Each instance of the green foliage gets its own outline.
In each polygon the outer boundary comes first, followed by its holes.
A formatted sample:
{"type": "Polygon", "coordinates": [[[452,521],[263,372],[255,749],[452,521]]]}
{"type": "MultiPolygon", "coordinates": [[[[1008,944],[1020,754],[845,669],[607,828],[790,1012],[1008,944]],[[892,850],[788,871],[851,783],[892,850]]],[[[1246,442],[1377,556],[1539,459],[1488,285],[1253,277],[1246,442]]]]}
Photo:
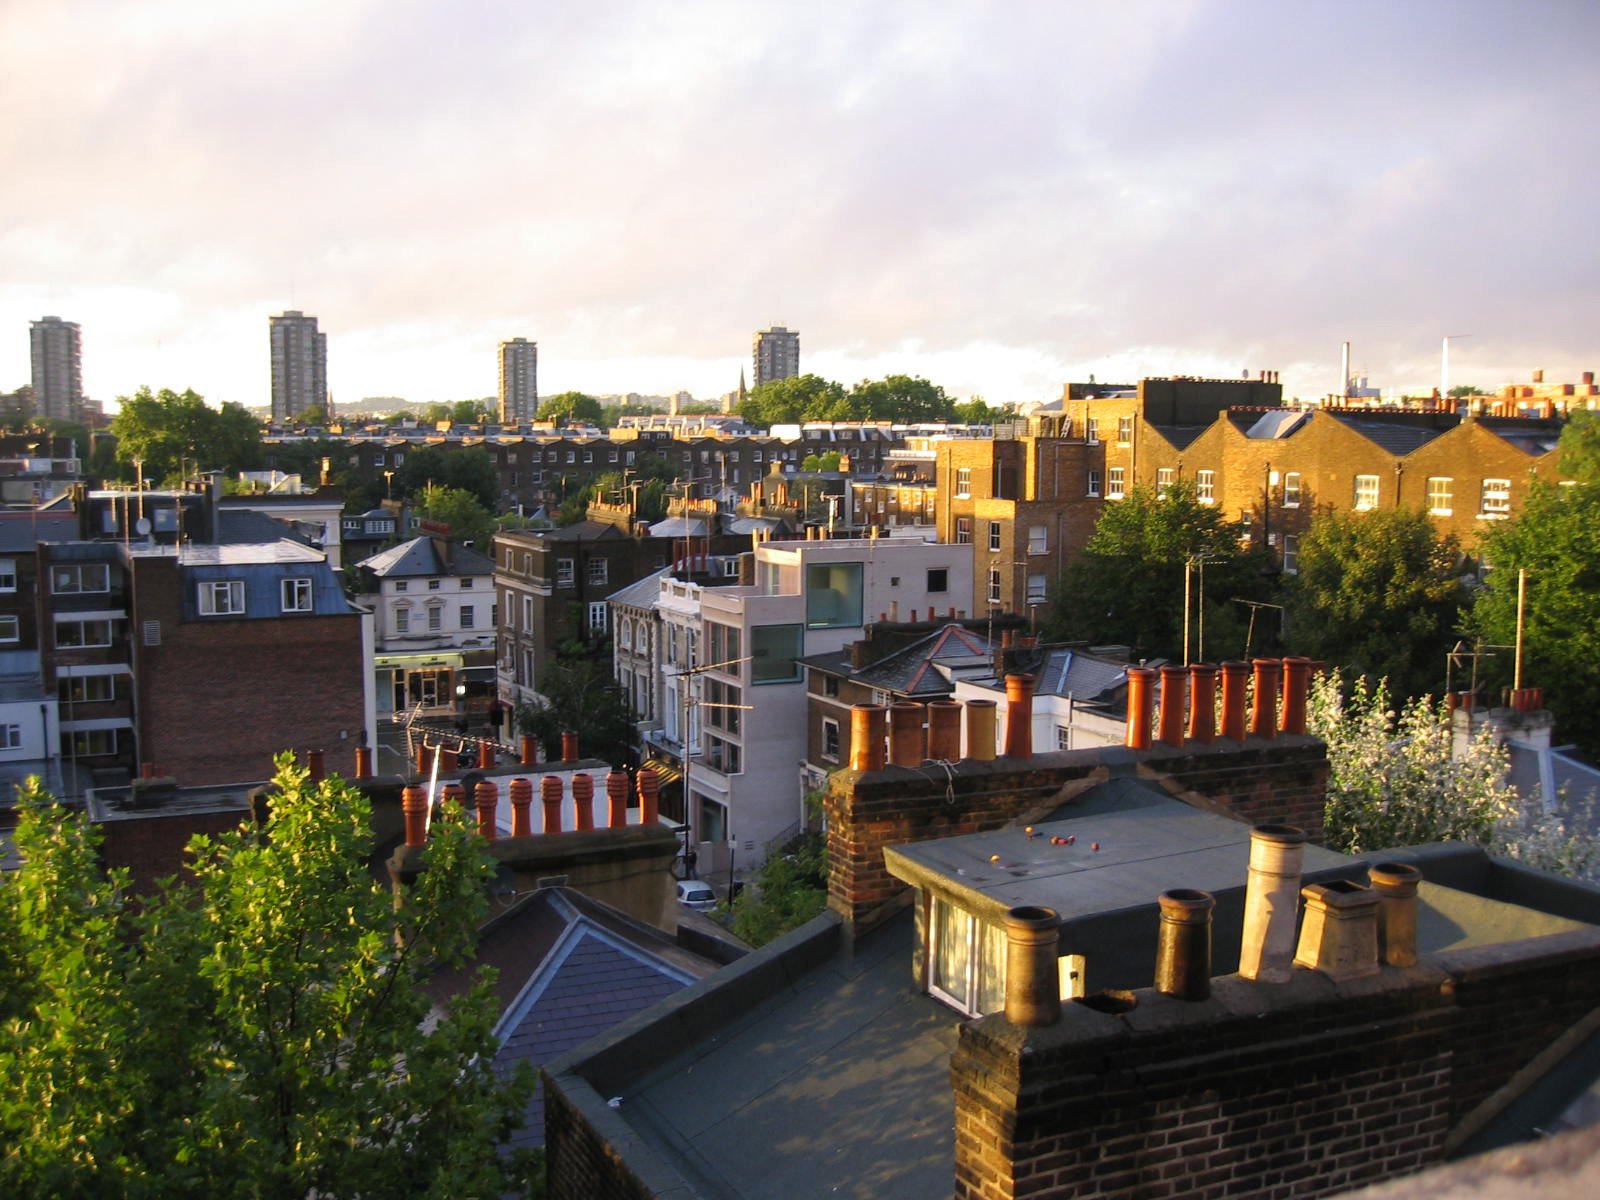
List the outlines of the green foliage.
{"type": "Polygon", "coordinates": [[[450,526],[452,542],[469,542],[486,554],[494,527],[493,515],[469,492],[458,488],[431,486],[424,489],[415,506],[416,513],[425,519],[444,523],[450,526]]]}
{"type": "Polygon", "coordinates": [[[1452,398],[1460,398],[1482,396],[1489,395],[1485,390],[1473,385],[1458,385],[1450,388],[1448,395],[1452,398]]]}
{"type": "Polygon", "coordinates": [[[84,817],[56,805],[30,780],[16,835],[24,866],[0,879],[0,1125],[0,1195],[129,1197],[184,1195],[401,1197],[499,1194],[522,1183],[523,1165],[498,1153],[530,1093],[531,1077],[501,1080],[493,1070],[495,1000],[486,980],[435,1014],[422,984],[433,963],[461,964],[470,956],[491,866],[459,808],[436,820],[423,871],[400,908],[370,874],[371,816],[365,796],[336,778],[313,786],[287,757],[279,761],[267,824],[191,841],[192,873],[137,905],[129,903],[126,874],[97,869],[98,830],[84,817]]]}
{"type": "Polygon", "coordinates": [[[812,474],[832,472],[838,471],[842,455],[837,451],[830,451],[821,455],[809,454],[803,460],[800,468],[802,473],[812,474]]]}
{"type": "Polygon", "coordinates": [[[751,390],[738,412],[750,424],[765,428],[777,424],[817,421],[857,421],[880,420],[903,422],[950,420],[957,408],[941,387],[919,377],[896,374],[880,380],[863,380],[847,392],[841,384],[810,374],[765,383],[751,390]]]}
{"type": "Polygon", "coordinates": [[[952,419],[961,423],[982,425],[991,424],[1003,419],[1005,415],[1003,410],[989,406],[981,396],[975,396],[968,401],[955,404],[952,411],[952,419]]]}
{"type": "Polygon", "coordinates": [[[1589,810],[1575,812],[1564,796],[1547,806],[1539,795],[1521,797],[1506,783],[1507,755],[1486,726],[1469,744],[1455,746],[1449,713],[1426,696],[1393,709],[1385,681],[1370,687],[1363,678],[1345,696],[1339,672],[1330,672],[1314,681],[1308,713],[1308,728],[1327,743],[1330,768],[1324,844],[1339,851],[1359,853],[1444,840],[1467,841],[1539,869],[1594,880],[1600,871],[1600,842],[1589,810]]]}
{"type": "Polygon", "coordinates": [[[498,402],[490,397],[481,399],[456,401],[451,407],[451,419],[458,424],[479,424],[498,420],[498,402]]]}
{"type": "MultiPolygon", "coordinates": [[[[1489,644],[1510,647],[1516,641],[1518,572],[1526,569],[1523,678],[1526,683],[1543,688],[1563,740],[1573,741],[1589,754],[1600,752],[1600,673],[1593,668],[1600,655],[1600,482],[1584,482],[1566,487],[1537,482],[1531,485],[1520,513],[1514,519],[1494,525],[1480,543],[1487,563],[1493,566],[1473,605],[1469,627],[1489,644]]],[[[1510,684],[1514,657],[1507,649],[1485,663],[1484,672],[1491,686],[1510,684]]]]}
{"type": "Polygon", "coordinates": [[[1600,413],[1585,408],[1572,413],[1560,437],[1558,446],[1561,471],[1566,478],[1589,484],[1600,483],[1600,413]]]}
{"type": "Polygon", "coordinates": [[[542,401],[536,414],[536,419],[540,421],[553,421],[560,425],[601,425],[604,415],[601,404],[596,398],[577,391],[567,391],[548,398],[542,401]]]}
{"type": "Polygon", "coordinates": [[[577,731],[584,756],[601,758],[615,766],[636,761],[633,715],[611,672],[609,639],[605,639],[596,647],[571,646],[554,656],[541,671],[538,687],[543,701],[518,706],[515,714],[518,731],[537,737],[548,759],[559,757],[562,731],[577,731]]]}
{"type": "Polygon", "coordinates": [[[756,874],[752,885],[733,906],[730,924],[732,931],[752,946],[760,946],[805,923],[820,914],[826,906],[828,874],[825,839],[819,834],[805,834],[787,853],[770,853],[756,874]]]}
{"type": "Polygon", "coordinates": [[[589,503],[595,500],[615,504],[624,502],[632,491],[636,506],[635,518],[640,521],[657,522],[666,516],[669,496],[670,482],[659,478],[639,478],[630,474],[628,484],[638,484],[637,488],[624,489],[624,474],[612,471],[601,474],[590,484],[575,492],[562,502],[555,515],[555,523],[560,526],[575,524],[585,518],[589,503]]]}
{"type": "Polygon", "coordinates": [[[322,426],[328,423],[328,414],[325,406],[313,403],[302,409],[294,418],[295,422],[304,426],[322,426]]]}
{"type": "Polygon", "coordinates": [[[1460,552],[1454,537],[1441,537],[1425,512],[1394,507],[1362,513],[1319,511],[1299,541],[1298,574],[1287,579],[1285,593],[1291,651],[1373,679],[1387,678],[1396,695],[1407,697],[1442,691],[1447,653],[1456,639],[1465,594],[1460,579],[1460,552]]]}
{"type": "Polygon", "coordinates": [[[395,497],[413,497],[436,485],[470,492],[482,506],[491,511],[497,509],[500,492],[498,472],[489,451],[482,446],[448,449],[438,446],[427,446],[406,453],[404,463],[396,470],[392,483],[395,497]]]}
{"type": "MultiPolygon", "coordinates": [[[[1213,658],[1242,651],[1245,632],[1233,597],[1264,599],[1270,591],[1261,555],[1241,550],[1236,534],[1213,505],[1200,504],[1192,484],[1180,480],[1159,496],[1153,488],[1137,486],[1125,499],[1107,504],[1082,555],[1064,571],[1044,623],[1050,638],[1131,645],[1139,657],[1182,658],[1185,566],[1191,560],[1205,559],[1204,589],[1206,653],[1213,658]]],[[[1196,567],[1192,581],[1194,636],[1190,652],[1199,655],[1200,574],[1196,567]]]]}
{"type": "Polygon", "coordinates": [[[919,377],[894,374],[877,381],[863,380],[852,389],[850,399],[858,420],[883,420],[904,423],[947,420],[953,415],[954,403],[946,394],[943,388],[919,377]]]}
{"type": "Polygon", "coordinates": [[[110,426],[117,440],[117,459],[128,464],[140,459],[144,476],[164,482],[180,482],[185,469],[233,472],[257,468],[261,460],[260,428],[254,418],[239,405],[225,404],[219,409],[210,408],[192,389],[178,394],[167,388],[153,394],[147,385],[130,397],[119,397],[120,408],[110,426]]]}

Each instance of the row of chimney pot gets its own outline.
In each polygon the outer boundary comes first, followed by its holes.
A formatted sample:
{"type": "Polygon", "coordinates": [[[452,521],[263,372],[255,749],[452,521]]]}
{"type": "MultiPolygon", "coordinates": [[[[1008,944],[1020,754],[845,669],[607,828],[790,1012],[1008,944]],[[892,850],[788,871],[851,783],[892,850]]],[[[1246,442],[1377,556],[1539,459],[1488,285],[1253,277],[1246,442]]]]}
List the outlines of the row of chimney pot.
{"type": "MultiPolygon", "coordinates": [[[[1265,825],[1253,828],[1238,975],[1265,984],[1288,982],[1295,967],[1317,970],[1337,981],[1377,975],[1381,964],[1408,968],[1417,964],[1417,890],[1422,877],[1418,868],[1402,863],[1375,863],[1368,867],[1368,886],[1346,880],[1300,886],[1306,834],[1293,826],[1265,825]],[[1306,904],[1297,939],[1298,900],[1306,904]]],[[[1005,1014],[1014,1025],[1037,1026],[1054,1024],[1060,1018],[1059,916],[1053,909],[1029,906],[1011,909],[1003,920],[1007,938],[1005,1014]]],[[[1155,968],[1154,990],[1187,1001],[1202,1001],[1210,996],[1213,897],[1204,891],[1176,888],[1159,896],[1160,925],[1155,968]]]]}
{"type": "Polygon", "coordinates": [[[1196,663],[1189,666],[1135,667],[1128,668],[1126,746],[1135,749],[1150,749],[1154,723],[1156,740],[1171,746],[1182,746],[1186,739],[1207,745],[1219,737],[1242,742],[1247,735],[1270,738],[1278,733],[1305,734],[1310,677],[1317,664],[1306,658],[1290,657],[1282,659],[1196,663]],[[1217,729],[1219,683],[1221,703],[1221,729],[1217,729]],[[1159,710],[1154,695],[1159,674],[1159,710]],[[1247,713],[1247,691],[1251,697],[1247,713]]]}
{"type": "MultiPolygon", "coordinates": [[[[420,848],[426,844],[428,792],[425,786],[415,784],[404,787],[402,794],[406,846],[420,848]]],[[[507,788],[512,815],[511,837],[532,837],[533,782],[526,777],[514,777],[507,788]]],[[[627,828],[630,793],[629,775],[615,770],[605,776],[606,828],[627,828]]],[[[471,799],[479,833],[490,841],[497,837],[498,784],[485,778],[476,784],[471,799]]],[[[542,808],[542,834],[562,833],[562,813],[565,797],[565,783],[559,775],[542,776],[539,791],[542,808]]],[[[593,776],[583,771],[571,776],[571,793],[574,804],[576,832],[595,829],[594,814],[595,785],[593,776]]],[[[652,826],[659,821],[660,777],[652,767],[638,770],[636,780],[640,826],[652,826]]],[[[447,803],[453,800],[466,809],[468,798],[461,783],[451,782],[441,788],[441,799],[447,803]]]]}
{"type": "MultiPolygon", "coordinates": [[[[1314,663],[1306,657],[1161,667],[1159,741],[1180,747],[1186,739],[1209,745],[1219,736],[1241,742],[1247,735],[1273,738],[1278,732],[1305,734],[1309,683],[1314,663]],[[1217,690],[1220,676],[1223,728],[1216,729],[1217,690]],[[1246,724],[1246,686],[1253,674],[1253,701],[1246,724]]],[[[961,723],[965,708],[966,759],[985,762],[996,757],[997,702],[977,698],[966,701],[897,702],[891,705],[852,705],[850,769],[861,772],[881,770],[886,764],[913,767],[930,760],[952,762],[962,759],[961,723]]],[[[1003,753],[1007,757],[1032,758],[1033,675],[1011,674],[1005,677],[1007,712],[1003,753]]],[[[1128,669],[1126,745],[1135,749],[1150,748],[1156,668],[1133,667],[1128,669]]]]}

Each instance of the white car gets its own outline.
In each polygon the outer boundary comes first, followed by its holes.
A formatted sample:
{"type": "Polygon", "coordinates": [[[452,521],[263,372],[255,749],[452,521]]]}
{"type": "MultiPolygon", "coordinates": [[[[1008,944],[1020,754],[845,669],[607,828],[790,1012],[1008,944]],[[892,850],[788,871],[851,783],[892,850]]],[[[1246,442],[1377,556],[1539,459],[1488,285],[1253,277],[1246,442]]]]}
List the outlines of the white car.
{"type": "Polygon", "coordinates": [[[688,908],[700,911],[710,910],[718,904],[717,896],[708,884],[699,880],[678,880],[676,884],[676,894],[678,903],[688,908]]]}

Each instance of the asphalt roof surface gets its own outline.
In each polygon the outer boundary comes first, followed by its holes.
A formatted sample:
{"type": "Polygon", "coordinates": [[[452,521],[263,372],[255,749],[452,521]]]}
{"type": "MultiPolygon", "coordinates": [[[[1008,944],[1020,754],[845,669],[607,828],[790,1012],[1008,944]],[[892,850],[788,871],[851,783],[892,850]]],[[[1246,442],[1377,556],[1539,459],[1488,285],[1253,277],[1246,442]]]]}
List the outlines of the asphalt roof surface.
{"type": "Polygon", "coordinates": [[[912,922],[908,912],[856,944],[853,956],[838,955],[740,1016],[722,1034],[690,1049],[622,1095],[618,1110],[638,1134],[675,1165],[707,1200],[771,1200],[818,1196],[917,1200],[951,1193],[954,1109],[947,1076],[960,1018],[956,1013],[915,990],[911,974],[912,922]]]}

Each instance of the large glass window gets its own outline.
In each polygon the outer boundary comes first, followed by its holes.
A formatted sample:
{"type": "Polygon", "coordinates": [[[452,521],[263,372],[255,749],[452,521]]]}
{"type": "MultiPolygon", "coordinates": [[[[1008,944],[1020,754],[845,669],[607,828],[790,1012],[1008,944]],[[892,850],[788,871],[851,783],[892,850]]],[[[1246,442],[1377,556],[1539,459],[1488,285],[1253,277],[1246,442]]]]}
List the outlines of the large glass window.
{"type": "Polygon", "coordinates": [[[51,589],[53,594],[100,593],[109,591],[109,566],[103,563],[71,563],[54,565],[51,569],[51,589]]]}
{"type": "Polygon", "coordinates": [[[751,681],[756,685],[800,680],[800,669],[797,662],[802,648],[802,627],[796,624],[755,626],[750,630],[751,646],[751,681]]]}
{"type": "Polygon", "coordinates": [[[978,921],[969,913],[937,897],[933,902],[930,922],[929,987],[931,992],[964,1013],[975,1016],[1004,1009],[1005,937],[1000,927],[978,921]]]}
{"type": "Polygon", "coordinates": [[[813,563],[806,566],[806,621],[809,628],[853,627],[862,625],[863,569],[862,563],[813,563]]]}

